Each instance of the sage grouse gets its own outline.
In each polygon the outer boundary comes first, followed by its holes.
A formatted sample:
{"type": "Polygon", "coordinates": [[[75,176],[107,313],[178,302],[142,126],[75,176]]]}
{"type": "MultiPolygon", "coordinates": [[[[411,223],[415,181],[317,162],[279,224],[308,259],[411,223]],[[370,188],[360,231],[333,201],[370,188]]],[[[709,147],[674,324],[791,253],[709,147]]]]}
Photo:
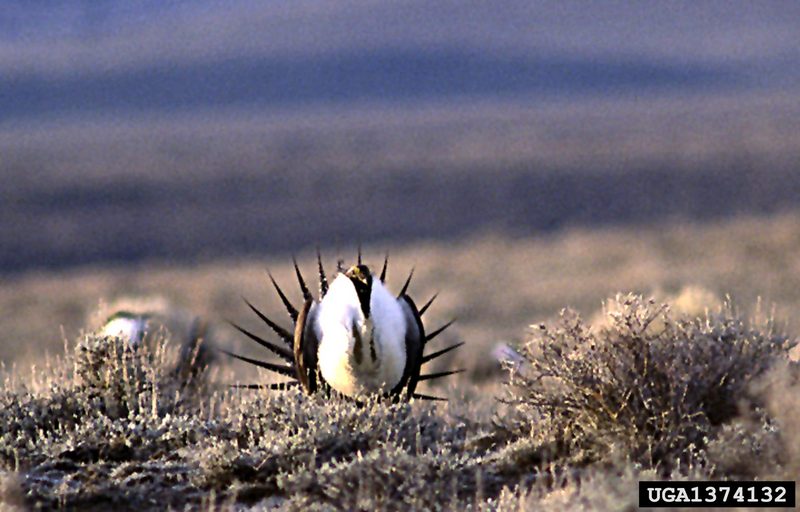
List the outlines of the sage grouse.
{"type": "Polygon", "coordinates": [[[292,379],[288,382],[260,385],[246,385],[240,387],[280,389],[299,384],[309,395],[321,390],[327,392],[333,390],[350,398],[377,394],[398,399],[418,399],[439,400],[443,398],[420,394],[415,391],[419,382],[448,376],[464,370],[458,370],[421,374],[423,365],[463,345],[458,343],[428,354],[423,354],[427,343],[451,325],[452,321],[426,335],[421,317],[432,303],[436,295],[419,309],[407,293],[413,270],[396,298],[385,286],[388,257],[384,261],[380,276],[375,276],[363,262],[360,249],[357,263],[345,271],[340,260],[336,275],[329,284],[318,251],[319,299],[313,297],[294,259],[294,269],[304,300],[302,307],[298,308],[291,303],[273,277],[267,273],[294,325],[293,329],[287,330],[266,316],[245,299],[247,305],[284,343],[279,344],[267,340],[238,325],[232,324],[239,331],[286,362],[282,364],[254,359],[225,351],[230,356],[292,379]]]}

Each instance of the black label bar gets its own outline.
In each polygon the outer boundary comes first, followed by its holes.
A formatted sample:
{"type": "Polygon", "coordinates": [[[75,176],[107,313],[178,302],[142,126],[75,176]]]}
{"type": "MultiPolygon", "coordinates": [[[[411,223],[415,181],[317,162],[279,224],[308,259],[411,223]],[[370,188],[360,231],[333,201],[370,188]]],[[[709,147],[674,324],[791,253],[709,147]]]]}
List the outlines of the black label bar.
{"type": "Polygon", "coordinates": [[[790,481],[639,481],[639,507],[780,507],[795,508],[796,502],[795,481],[790,481]]]}

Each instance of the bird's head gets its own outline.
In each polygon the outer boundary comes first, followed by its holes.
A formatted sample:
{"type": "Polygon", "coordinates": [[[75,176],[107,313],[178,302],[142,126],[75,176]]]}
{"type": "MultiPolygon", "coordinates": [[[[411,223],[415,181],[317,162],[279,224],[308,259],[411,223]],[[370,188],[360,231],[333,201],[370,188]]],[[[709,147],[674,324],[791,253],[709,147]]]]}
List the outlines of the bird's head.
{"type": "Polygon", "coordinates": [[[354,286],[360,302],[362,310],[365,316],[369,318],[370,308],[370,298],[372,286],[372,276],[368,266],[361,264],[350,267],[350,269],[344,274],[350,279],[354,286]]]}

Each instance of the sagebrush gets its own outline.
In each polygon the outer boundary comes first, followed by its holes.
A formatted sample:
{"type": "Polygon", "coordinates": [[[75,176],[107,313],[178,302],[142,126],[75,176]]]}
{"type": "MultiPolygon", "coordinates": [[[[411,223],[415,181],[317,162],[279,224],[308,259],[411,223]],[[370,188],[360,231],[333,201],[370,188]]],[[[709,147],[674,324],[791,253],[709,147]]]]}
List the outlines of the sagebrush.
{"type": "Polygon", "coordinates": [[[800,437],[796,435],[797,374],[787,354],[793,343],[771,320],[745,321],[730,304],[698,317],[672,312],[668,305],[631,295],[618,297],[601,321],[590,327],[568,310],[551,324],[539,326],[519,349],[521,358],[500,388],[502,401],[481,403],[481,411],[452,393],[450,406],[416,402],[395,404],[377,400],[361,403],[292,391],[237,391],[201,372],[187,382],[178,371],[180,353],[167,338],[155,346],[134,349],[117,339],[88,335],[48,369],[39,371],[34,383],[17,371],[8,374],[0,394],[0,499],[5,506],[95,509],[229,508],[250,506],[294,510],[436,510],[465,509],[498,510],[584,508],[595,509],[634,508],[637,478],[719,478],[794,477],[800,464],[800,437]]]}
{"type": "Polygon", "coordinates": [[[737,421],[762,424],[764,436],[772,430],[763,398],[753,385],[778,363],[787,361],[787,355],[794,342],[780,332],[770,317],[752,324],[742,319],[728,301],[718,312],[698,317],[673,314],[668,306],[635,295],[617,296],[602,325],[586,326],[577,314],[565,309],[555,325],[537,325],[530,340],[520,349],[526,363],[511,368],[511,377],[505,400],[516,409],[514,414],[499,421],[510,431],[531,430],[553,450],[549,457],[563,458],[579,465],[622,458],[667,475],[677,468],[701,465],[713,471],[708,448],[737,421]]]}

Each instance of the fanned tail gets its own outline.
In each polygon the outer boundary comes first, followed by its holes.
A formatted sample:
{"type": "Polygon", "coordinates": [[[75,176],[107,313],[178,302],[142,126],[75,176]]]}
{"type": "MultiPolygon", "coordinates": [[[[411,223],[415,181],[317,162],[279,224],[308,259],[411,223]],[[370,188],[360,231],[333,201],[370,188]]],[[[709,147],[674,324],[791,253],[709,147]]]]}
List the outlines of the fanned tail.
{"type": "Polygon", "coordinates": [[[414,273],[414,268],[412,268],[407,279],[404,284],[399,294],[398,293],[398,297],[401,297],[406,294],[412,278],[414,273]]]}
{"type": "Polygon", "coordinates": [[[452,325],[455,321],[455,319],[448,322],[442,326],[431,333],[426,335],[425,340],[426,343],[431,340],[433,339],[440,334],[446,329],[452,325]]]}
{"type": "Polygon", "coordinates": [[[234,323],[230,322],[230,325],[249,338],[278,356],[290,363],[293,361],[293,353],[284,347],[269,342],[234,323]]]}
{"type": "Polygon", "coordinates": [[[243,298],[244,301],[255,314],[264,322],[291,348],[293,347],[293,335],[273,321],[267,317],[247,300],[248,299],[243,298]]]}
{"type": "Polygon", "coordinates": [[[421,317],[425,312],[428,309],[438,296],[438,293],[436,293],[420,308],[419,313],[421,317]]]}
{"type": "Polygon", "coordinates": [[[288,377],[296,378],[296,372],[294,366],[287,366],[254,359],[236,354],[220,348],[221,351],[229,356],[251,364],[288,377]]]}
{"type": "Polygon", "coordinates": [[[317,257],[319,277],[319,283],[320,301],[326,295],[329,287],[326,275],[324,269],[319,249],[317,249],[317,257]]]}
{"type": "Polygon", "coordinates": [[[304,300],[313,300],[313,299],[309,290],[301,273],[296,260],[293,255],[292,259],[297,279],[303,295],[304,300]]]}
{"type": "Polygon", "coordinates": [[[292,305],[269,271],[267,273],[281,300],[293,322],[297,321],[298,312],[296,308],[292,305]]]}
{"type": "Polygon", "coordinates": [[[287,382],[281,382],[265,384],[235,384],[231,385],[232,388],[241,389],[248,389],[252,390],[257,389],[284,390],[288,389],[295,386],[299,385],[299,381],[289,381],[287,382]]]}
{"type": "Polygon", "coordinates": [[[380,281],[384,283],[385,283],[387,270],[388,262],[388,252],[385,256],[382,268],[380,275],[380,281]]]}
{"type": "Polygon", "coordinates": [[[421,359],[421,364],[425,364],[430,361],[443,355],[465,344],[463,341],[458,343],[454,344],[438,351],[426,355],[421,359]]]}
{"type": "MultiPolygon", "coordinates": [[[[271,273],[266,272],[293,324],[293,329],[285,329],[268,317],[245,298],[243,299],[247,305],[286,345],[268,340],[234,323],[230,324],[238,331],[284,361],[280,364],[248,357],[222,350],[228,356],[291,379],[290,381],[261,384],[235,384],[233,388],[256,390],[261,389],[284,390],[301,385],[301,375],[305,359],[295,354],[295,333],[298,322],[305,322],[303,313],[293,305],[271,273]]],[[[459,342],[425,355],[421,353],[427,343],[435,338],[454,323],[453,319],[420,339],[420,356],[415,358],[415,363],[419,366],[413,371],[417,377],[412,378],[412,383],[408,385],[405,398],[432,401],[447,401],[447,398],[413,392],[417,382],[433,381],[466,371],[462,369],[428,373],[420,375],[420,368],[462,346],[465,342],[459,342]]],[[[407,293],[415,271],[412,267],[397,297],[411,303],[421,334],[425,334],[420,318],[436,300],[438,293],[434,295],[417,311],[407,293]]],[[[329,284],[319,248],[316,249],[319,282],[319,301],[323,299],[329,291],[329,284]]],[[[315,301],[303,276],[295,257],[292,258],[294,270],[306,307],[315,301]]],[[[385,282],[388,268],[388,252],[384,258],[383,265],[379,275],[380,282],[385,282]]],[[[358,244],[357,261],[359,265],[363,264],[362,245],[358,244]]],[[[339,260],[336,267],[339,272],[344,272],[343,261],[339,260]]],[[[401,395],[396,389],[393,399],[400,399],[401,395]]],[[[309,368],[308,371],[318,371],[318,368],[309,368]]],[[[310,363],[316,367],[316,362],[310,363]]]]}
{"type": "Polygon", "coordinates": [[[448,401],[448,399],[446,398],[428,395],[424,394],[414,393],[413,395],[412,393],[412,398],[420,400],[431,401],[448,401]]]}
{"type": "Polygon", "coordinates": [[[456,369],[458,370],[453,370],[422,375],[419,376],[419,381],[423,381],[437,379],[464,372],[464,369],[456,369]]]}

